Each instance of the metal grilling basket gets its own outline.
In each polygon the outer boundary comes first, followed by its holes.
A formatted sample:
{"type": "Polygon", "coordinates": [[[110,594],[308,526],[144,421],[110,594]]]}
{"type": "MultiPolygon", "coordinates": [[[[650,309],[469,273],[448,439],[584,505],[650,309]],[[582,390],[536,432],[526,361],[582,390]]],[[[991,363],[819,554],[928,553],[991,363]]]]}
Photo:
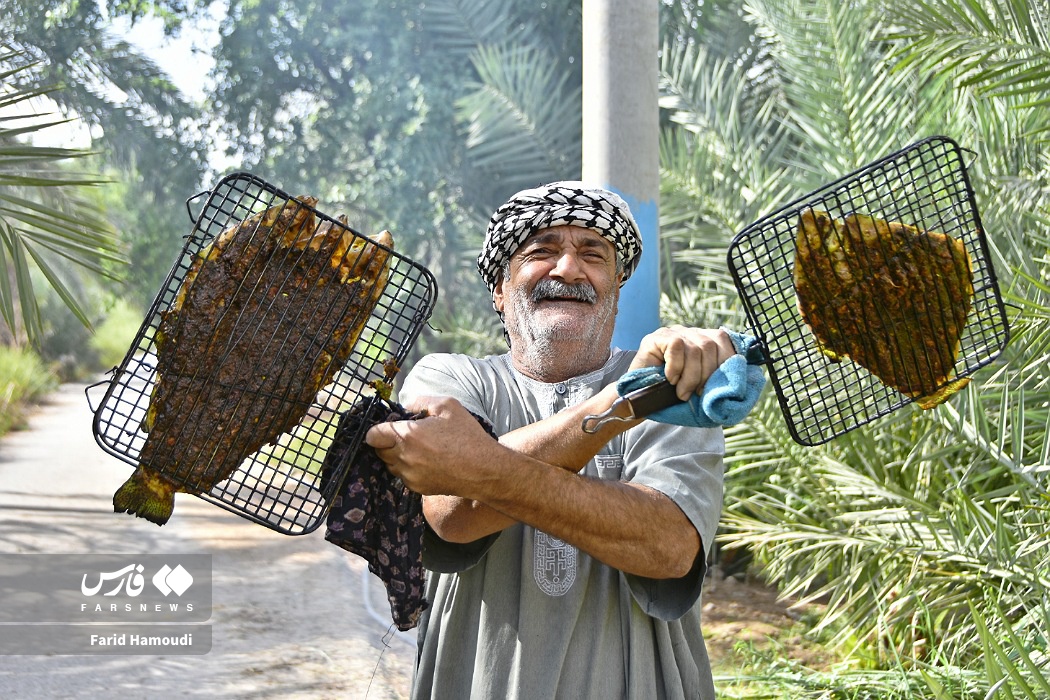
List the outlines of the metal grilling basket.
{"type": "MultiPolygon", "coordinates": [[[[195,401],[217,401],[229,424],[180,426],[167,442],[200,441],[204,430],[251,431],[249,422],[266,423],[266,415],[248,416],[240,407],[250,404],[273,405],[296,401],[297,424],[252,452],[225,478],[212,485],[199,477],[221,450],[200,450],[172,467],[162,448],[149,447],[156,470],[183,490],[284,534],[311,533],[324,520],[332,496],[350,465],[345,463],[322,481],[321,468],[341,414],[351,406],[367,409],[390,382],[430,316],[438,290],[431,272],[385,246],[377,246],[353,229],[249,173],[235,173],[186,203],[204,200],[187,241],[147,314],[125,358],[107,380],[88,388],[88,398],[105,386],[105,393],[93,408],[95,441],[108,453],[138,467],[146,440],[147,411],[158,382],[158,350],[164,324],[165,317],[179,307],[188,277],[197,284],[195,262],[207,257],[220,237],[263,211],[308,209],[320,232],[322,225],[361,252],[353,268],[343,272],[343,284],[357,284],[369,259],[384,250],[389,267],[385,281],[360,290],[376,300],[366,320],[349,318],[366,313],[317,283],[303,296],[304,281],[331,274],[336,258],[311,263],[312,249],[273,248],[269,258],[253,262],[257,269],[282,269],[263,283],[231,273],[235,294],[218,295],[213,302],[237,317],[229,338],[216,331],[205,356],[222,358],[178,371],[196,375],[179,390],[174,411],[189,413],[195,401]],[[324,375],[335,372],[313,397],[295,398],[267,375],[301,376],[305,370],[294,366],[299,356],[313,358],[310,371],[326,362],[324,375]],[[237,363],[229,355],[248,352],[253,358],[247,380],[229,378],[229,367],[237,363]],[[349,325],[362,330],[353,345],[334,335],[349,325]],[[298,255],[303,261],[276,260],[298,255]],[[342,348],[333,360],[331,347],[342,348]],[[284,272],[299,264],[300,272],[284,272]]],[[[364,439],[364,425],[348,439],[351,455],[364,439]]]]}
{"type": "MultiPolygon", "coordinates": [[[[803,315],[796,287],[796,263],[800,253],[799,236],[802,217],[822,212],[842,230],[844,221],[879,220],[880,232],[891,226],[914,231],[919,245],[933,245],[921,239],[960,241],[972,268],[972,302],[960,328],[953,369],[938,389],[970,375],[996,358],[1010,337],[1005,312],[973,193],[958,145],[944,137],[931,137],[873,163],[790,204],[741,231],[730,244],[727,259],[751,327],[766,349],[768,373],[792,437],[802,445],[818,445],[916,401],[851,358],[831,358],[803,315]]],[[[905,353],[901,338],[886,332],[895,322],[887,300],[859,298],[854,304],[866,306],[864,313],[841,308],[826,319],[834,334],[836,324],[854,315],[868,319],[861,327],[862,342],[900,361],[905,353]]],[[[942,329],[952,327],[952,320],[945,318],[948,292],[940,275],[925,274],[920,287],[930,299],[917,300],[924,310],[915,327],[937,342],[942,329]]],[[[815,288],[833,287],[834,271],[813,280],[815,288]]],[[[884,270],[895,262],[887,258],[869,267],[884,270]]],[[[828,243],[813,253],[828,256],[828,243]]],[[[876,242],[874,257],[881,255],[876,242]]]]}

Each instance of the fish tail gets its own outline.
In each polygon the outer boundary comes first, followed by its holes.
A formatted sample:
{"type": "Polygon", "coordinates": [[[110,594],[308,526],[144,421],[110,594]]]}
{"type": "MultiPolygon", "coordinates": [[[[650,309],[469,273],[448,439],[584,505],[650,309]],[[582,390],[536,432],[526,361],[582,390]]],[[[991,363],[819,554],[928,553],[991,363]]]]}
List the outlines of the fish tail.
{"type": "Polygon", "coordinates": [[[114,512],[118,513],[125,512],[144,518],[158,525],[164,525],[170,517],[174,506],[175,485],[170,481],[139,466],[133,474],[115,493],[113,498],[114,512]]]}

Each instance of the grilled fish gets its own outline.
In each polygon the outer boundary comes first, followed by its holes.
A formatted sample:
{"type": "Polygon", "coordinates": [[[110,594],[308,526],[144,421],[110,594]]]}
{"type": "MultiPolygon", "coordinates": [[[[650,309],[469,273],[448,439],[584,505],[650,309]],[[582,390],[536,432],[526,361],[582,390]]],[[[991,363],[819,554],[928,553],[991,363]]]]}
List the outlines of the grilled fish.
{"type": "Polygon", "coordinates": [[[172,514],[175,492],[205,493],[230,476],[250,454],[300,423],[319,392],[347,360],[386,283],[389,270],[389,250],[393,241],[386,230],[369,241],[325,220],[319,227],[312,209],[317,198],[303,196],[272,207],[226,229],[195,256],[169,310],[162,313],[156,334],[157,358],[156,380],[142,427],[146,435],[135,473],[114,493],[114,512],[127,512],[163,525],[172,514]]]}
{"type": "Polygon", "coordinates": [[[847,356],[890,386],[911,397],[925,410],[939,404],[967,384],[969,378],[953,379],[954,367],[974,294],[972,262],[962,242],[942,233],[921,230],[904,224],[853,214],[836,221],[829,213],[810,209],[802,213],[798,224],[793,279],[801,315],[816,336],[820,350],[835,362],[847,356]]]}

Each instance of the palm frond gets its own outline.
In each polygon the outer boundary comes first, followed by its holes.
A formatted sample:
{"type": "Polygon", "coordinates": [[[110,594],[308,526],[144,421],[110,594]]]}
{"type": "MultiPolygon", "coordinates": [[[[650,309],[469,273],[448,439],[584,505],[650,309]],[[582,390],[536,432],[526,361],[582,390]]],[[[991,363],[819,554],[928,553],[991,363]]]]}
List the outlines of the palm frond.
{"type": "Polygon", "coordinates": [[[437,48],[465,58],[469,57],[477,47],[504,44],[511,40],[517,43],[532,43],[527,36],[522,36],[521,31],[529,32],[528,27],[514,26],[514,9],[510,3],[492,2],[488,0],[434,0],[426,3],[422,16],[424,24],[423,28],[433,40],[437,48]]]}
{"type": "Polygon", "coordinates": [[[661,107],[670,123],[660,135],[661,191],[660,229],[663,247],[672,269],[664,289],[683,302],[677,291],[689,288],[689,280],[702,275],[704,281],[694,287],[713,297],[731,294],[732,280],[725,265],[725,248],[735,233],[794,194],[783,178],[782,159],[787,148],[786,133],[776,118],[776,93],[765,86],[755,89],[746,67],[716,57],[692,44],[667,44],[661,52],[661,107]]]}
{"type": "Polygon", "coordinates": [[[1034,630],[1045,631],[1050,620],[1050,613],[1043,604],[1040,608],[1022,616],[1008,614],[997,601],[971,601],[969,605],[971,615],[984,650],[984,658],[988,679],[993,681],[1002,696],[1033,700],[1050,697],[1050,655],[1042,632],[1033,634],[1034,630]]]}
{"type": "Polygon", "coordinates": [[[918,82],[915,71],[889,70],[886,53],[879,44],[881,22],[877,3],[831,3],[802,0],[767,0],[747,3],[747,11],[759,34],[770,44],[770,52],[789,113],[786,124],[795,134],[801,148],[790,164],[806,175],[803,192],[840,177],[915,140],[924,109],[915,98],[918,82]]]}
{"type": "MultiPolygon", "coordinates": [[[[10,128],[0,121],[0,279],[0,313],[10,329],[22,328],[30,341],[38,339],[42,330],[36,290],[33,283],[34,270],[38,272],[80,321],[90,327],[90,320],[67,280],[71,270],[85,271],[97,275],[113,277],[113,264],[122,261],[115,233],[96,206],[80,194],[83,188],[100,184],[104,181],[96,175],[78,172],[66,167],[67,161],[89,155],[86,151],[36,146],[29,140],[35,133],[55,122],[40,119],[10,128]]],[[[0,90],[4,103],[20,106],[23,116],[30,116],[29,100],[52,92],[39,86],[21,87],[14,81],[0,90]]],[[[13,66],[10,70],[16,74],[32,64],[16,51],[0,54],[0,65],[13,66]]]]}
{"type": "MultiPolygon", "coordinates": [[[[786,593],[807,599],[826,598],[829,609],[819,627],[840,630],[841,642],[860,637],[897,654],[921,658],[933,645],[956,660],[975,652],[976,635],[965,614],[966,601],[986,590],[997,590],[1002,600],[1017,606],[1032,590],[1046,590],[1050,577],[1046,564],[1050,546],[1044,539],[1045,514],[1025,509],[1033,495],[1007,464],[988,463],[965,434],[944,432],[934,416],[900,416],[879,429],[877,438],[864,429],[808,453],[808,458],[795,462],[789,450],[773,471],[759,470],[761,485],[750,482],[748,496],[728,503],[723,540],[729,546],[750,546],[771,577],[781,582],[786,593]]],[[[726,479],[731,484],[737,479],[735,466],[726,479]]]]}
{"type": "Polygon", "coordinates": [[[974,87],[980,95],[1026,97],[1026,106],[1044,106],[1050,102],[1045,90],[1046,81],[1050,73],[1050,9],[1045,2],[1029,2],[1023,0],[909,0],[891,4],[891,19],[896,25],[886,33],[887,38],[901,43],[902,64],[916,63],[955,74],[961,85],[974,87]]]}
{"type": "Polygon", "coordinates": [[[563,179],[579,172],[581,122],[580,117],[581,89],[562,68],[559,61],[542,49],[530,46],[499,47],[482,45],[474,52],[473,61],[479,76],[479,82],[470,93],[457,101],[457,109],[467,128],[467,146],[473,163],[499,180],[503,189],[520,188],[555,179],[563,179]]]}

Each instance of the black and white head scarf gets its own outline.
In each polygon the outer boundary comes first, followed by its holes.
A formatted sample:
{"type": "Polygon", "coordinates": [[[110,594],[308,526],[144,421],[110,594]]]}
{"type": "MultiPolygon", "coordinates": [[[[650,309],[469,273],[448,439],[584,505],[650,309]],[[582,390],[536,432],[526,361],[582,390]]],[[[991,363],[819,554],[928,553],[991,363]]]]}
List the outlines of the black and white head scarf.
{"type": "Polygon", "coordinates": [[[478,269],[491,293],[495,292],[506,262],[525,240],[542,229],[564,225],[578,226],[595,231],[613,244],[623,268],[623,283],[629,278],[637,266],[642,249],[641,234],[626,202],[613,192],[577,181],[562,181],[518,192],[496,210],[489,223],[484,244],[478,259],[478,269]]]}

